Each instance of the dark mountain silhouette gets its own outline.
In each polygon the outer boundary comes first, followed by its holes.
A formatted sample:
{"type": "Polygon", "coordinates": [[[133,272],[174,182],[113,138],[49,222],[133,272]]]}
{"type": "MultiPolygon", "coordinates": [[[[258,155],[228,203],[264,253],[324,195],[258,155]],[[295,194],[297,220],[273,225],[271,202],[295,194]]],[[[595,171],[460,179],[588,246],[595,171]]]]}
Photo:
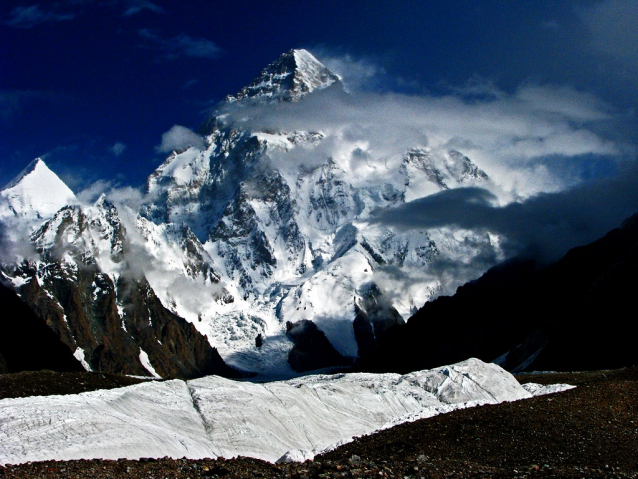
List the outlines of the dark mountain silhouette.
{"type": "Polygon", "coordinates": [[[453,297],[441,297],[425,305],[404,325],[394,327],[387,332],[376,351],[360,365],[363,369],[378,371],[407,371],[434,367],[473,357],[497,362],[507,369],[515,372],[529,370],[588,370],[629,366],[638,363],[638,350],[636,346],[637,323],[635,297],[638,286],[638,213],[596,242],[570,250],[560,261],[541,268],[532,260],[513,260],[494,267],[480,278],[459,288],[453,297]]]}

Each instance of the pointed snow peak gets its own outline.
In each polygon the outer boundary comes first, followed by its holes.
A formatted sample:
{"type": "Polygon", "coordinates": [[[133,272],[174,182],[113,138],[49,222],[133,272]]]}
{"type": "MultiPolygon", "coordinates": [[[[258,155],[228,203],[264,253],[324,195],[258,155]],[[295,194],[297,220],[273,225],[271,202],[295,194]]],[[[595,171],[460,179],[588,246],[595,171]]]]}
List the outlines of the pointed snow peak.
{"type": "Polygon", "coordinates": [[[32,173],[37,169],[39,170],[48,169],[48,168],[42,159],[38,157],[33,160],[12,180],[8,184],[3,187],[1,191],[7,190],[13,188],[18,184],[26,177],[32,173]]]}
{"type": "Polygon", "coordinates": [[[247,98],[264,101],[275,99],[282,101],[296,101],[312,91],[325,88],[339,81],[340,77],[331,71],[306,50],[302,49],[294,49],[282,55],[274,62],[267,66],[255,80],[248,86],[243,88],[237,95],[227,97],[226,100],[230,103],[247,98]]]}
{"type": "Polygon", "coordinates": [[[0,216],[4,216],[9,212],[19,217],[32,217],[36,219],[48,218],[52,216],[63,206],[77,202],[75,195],[57,175],[49,169],[42,159],[36,158],[13,180],[0,191],[0,197],[6,205],[0,208],[0,216]]]}

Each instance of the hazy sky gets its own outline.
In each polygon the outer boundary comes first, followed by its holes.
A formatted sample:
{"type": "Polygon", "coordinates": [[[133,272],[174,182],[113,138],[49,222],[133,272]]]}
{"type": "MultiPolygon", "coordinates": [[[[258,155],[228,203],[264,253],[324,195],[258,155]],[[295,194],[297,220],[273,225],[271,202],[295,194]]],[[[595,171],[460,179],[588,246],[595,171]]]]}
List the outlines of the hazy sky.
{"type": "MultiPolygon", "coordinates": [[[[5,184],[38,155],[77,192],[99,179],[137,187],[166,156],[159,147],[165,134],[176,124],[196,131],[214,104],[248,83],[268,64],[290,48],[306,48],[344,77],[347,86],[370,100],[371,109],[399,102],[443,109],[450,105],[444,125],[460,129],[470,124],[474,138],[480,138],[481,130],[470,120],[475,110],[519,124],[528,132],[544,124],[559,125],[569,136],[551,136],[561,147],[547,150],[545,157],[561,165],[564,143],[570,143],[569,155],[579,156],[578,176],[593,179],[614,173],[617,160],[632,161],[636,136],[638,53],[638,0],[571,1],[442,1],[369,2],[239,1],[235,2],[138,0],[66,0],[41,2],[4,0],[0,4],[0,184],[5,184]],[[455,124],[456,111],[465,123],[455,124]]],[[[524,138],[529,151],[543,150],[549,138],[538,132],[536,146],[524,138]]],[[[499,144],[501,156],[511,151],[499,144]]]]}

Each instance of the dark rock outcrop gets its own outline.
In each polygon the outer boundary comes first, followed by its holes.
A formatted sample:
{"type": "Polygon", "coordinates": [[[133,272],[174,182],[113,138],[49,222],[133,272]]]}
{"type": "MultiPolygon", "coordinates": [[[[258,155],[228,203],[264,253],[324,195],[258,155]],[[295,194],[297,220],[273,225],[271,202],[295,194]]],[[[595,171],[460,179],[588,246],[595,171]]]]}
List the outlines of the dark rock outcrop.
{"type": "Polygon", "coordinates": [[[378,287],[372,282],[362,293],[363,300],[360,305],[355,304],[356,315],[353,323],[353,327],[358,347],[358,355],[359,359],[364,360],[370,356],[377,348],[381,340],[388,330],[393,327],[405,324],[405,322],[400,314],[382,294],[378,287]]]}
{"type": "Polygon", "coordinates": [[[43,320],[36,316],[30,308],[19,298],[15,292],[0,283],[0,373],[12,373],[22,371],[30,371],[44,369],[61,372],[72,371],[84,371],[81,365],[74,357],[71,350],[47,325],[43,320]]]}
{"type": "Polygon", "coordinates": [[[46,293],[35,277],[20,288],[21,295],[34,312],[43,320],[61,341],[73,350],[81,347],[86,362],[94,371],[139,375],[150,375],[140,359],[142,351],[146,353],[154,370],[162,377],[195,377],[211,374],[217,374],[229,377],[239,377],[241,373],[227,366],[217,352],[197,330],[194,326],[165,308],[145,280],[129,280],[121,279],[116,286],[109,277],[88,266],[79,270],[73,278],[67,277],[63,268],[56,264],[48,266],[56,271],[47,278],[46,293]],[[119,297],[124,305],[121,317],[116,304],[119,297]]]}
{"type": "Polygon", "coordinates": [[[636,340],[638,325],[633,315],[635,310],[634,294],[638,286],[638,214],[596,242],[570,250],[559,262],[541,268],[532,261],[511,261],[493,268],[482,277],[459,288],[454,296],[440,298],[423,306],[405,325],[392,328],[386,335],[380,347],[365,363],[364,369],[404,372],[450,364],[468,357],[476,357],[486,361],[497,360],[504,368],[514,371],[535,370],[588,370],[629,366],[638,363],[636,340]]]}
{"type": "Polygon", "coordinates": [[[324,333],[311,320],[302,320],[295,323],[287,322],[287,336],[293,341],[294,345],[288,356],[288,362],[294,371],[299,372],[304,372],[324,368],[349,365],[351,361],[340,354],[331,344],[324,333]]]}

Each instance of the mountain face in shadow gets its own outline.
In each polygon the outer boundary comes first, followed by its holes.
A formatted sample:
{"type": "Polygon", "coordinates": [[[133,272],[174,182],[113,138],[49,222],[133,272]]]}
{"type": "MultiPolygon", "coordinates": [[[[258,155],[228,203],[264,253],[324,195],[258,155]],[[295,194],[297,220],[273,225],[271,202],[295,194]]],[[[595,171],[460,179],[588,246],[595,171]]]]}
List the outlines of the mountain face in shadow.
{"type": "Polygon", "coordinates": [[[570,250],[560,261],[541,268],[534,261],[513,260],[494,267],[480,278],[459,288],[453,297],[441,297],[425,305],[403,326],[397,326],[388,331],[376,352],[361,365],[363,369],[378,371],[404,371],[424,369],[452,363],[470,357],[496,362],[511,371],[542,370],[587,370],[630,366],[638,363],[636,306],[634,300],[638,284],[638,213],[596,242],[570,250]]]}
{"type": "Polygon", "coordinates": [[[0,283],[0,373],[10,373],[28,370],[34,370],[47,369],[60,372],[71,371],[85,371],[79,361],[74,357],[72,352],[48,326],[43,320],[36,316],[26,304],[19,298],[17,294],[0,283]]]}

